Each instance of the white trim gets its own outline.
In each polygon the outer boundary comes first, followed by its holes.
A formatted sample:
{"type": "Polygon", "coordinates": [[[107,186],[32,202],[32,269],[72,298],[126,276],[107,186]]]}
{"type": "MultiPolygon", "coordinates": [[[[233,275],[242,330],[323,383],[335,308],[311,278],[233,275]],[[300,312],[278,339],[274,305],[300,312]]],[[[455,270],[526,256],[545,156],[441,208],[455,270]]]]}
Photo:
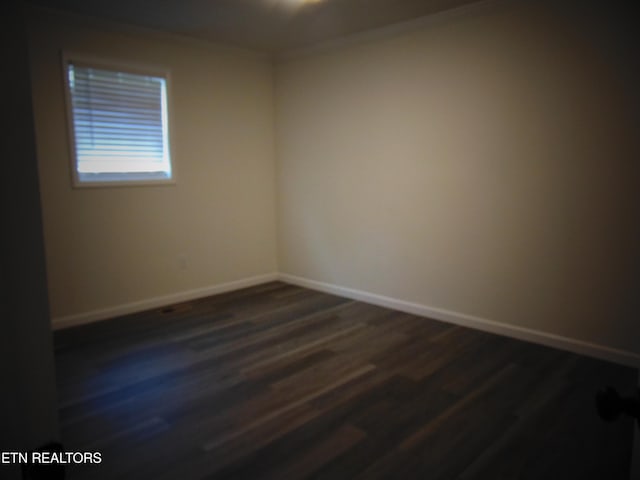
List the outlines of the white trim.
{"type": "Polygon", "coordinates": [[[61,54],[68,142],[72,187],[76,189],[86,189],[106,187],[170,186],[176,185],[176,165],[173,144],[172,123],[173,100],[171,70],[167,67],[101,57],[72,51],[61,50],[61,54]],[[76,147],[75,123],[73,113],[73,105],[71,89],[69,82],[68,67],[76,63],[82,66],[117,71],[139,75],[147,75],[162,78],[165,82],[163,92],[165,102],[165,107],[163,111],[163,129],[165,130],[164,145],[169,158],[168,161],[170,173],[170,179],[147,179],[104,181],[81,181],[78,169],[78,161],[76,147]]]}
{"type": "Polygon", "coordinates": [[[468,17],[489,12],[494,12],[498,9],[508,5],[510,0],[480,0],[445,10],[427,14],[420,17],[407,20],[376,28],[367,29],[361,32],[350,34],[300,47],[287,50],[274,54],[274,61],[279,62],[286,62],[292,60],[296,60],[341,49],[349,46],[365,44],[398,36],[410,32],[468,17]]]}
{"type": "Polygon", "coordinates": [[[449,323],[539,344],[638,368],[640,364],[640,355],[635,353],[558,335],[537,330],[511,325],[479,317],[375,294],[360,290],[340,286],[283,273],[279,273],[279,280],[295,285],[341,296],[392,309],[449,323]]]}
{"type": "Polygon", "coordinates": [[[78,314],[52,318],[52,329],[56,330],[85,324],[146,310],[183,302],[240,289],[278,280],[279,276],[276,272],[238,280],[191,290],[151,298],[106,308],[78,314]]]}
{"type": "Polygon", "coordinates": [[[47,21],[54,19],[58,22],[72,23],[86,29],[113,31],[120,34],[152,37],[152,40],[174,42],[188,47],[197,48],[217,54],[230,55],[236,58],[240,56],[265,60],[270,60],[271,56],[266,52],[219,41],[159,29],[112,20],[93,15],[68,11],[63,9],[36,5],[30,2],[25,2],[25,11],[29,20],[39,17],[47,21]]]}
{"type": "Polygon", "coordinates": [[[284,273],[275,272],[229,282],[133,302],[78,314],[52,318],[52,329],[56,330],[85,324],[173,304],[237,290],[278,280],[295,285],[337,295],[364,302],[449,323],[552,347],[637,368],[640,366],[640,355],[635,353],[537,330],[507,324],[475,316],[397,299],[360,290],[341,286],[284,273]]]}

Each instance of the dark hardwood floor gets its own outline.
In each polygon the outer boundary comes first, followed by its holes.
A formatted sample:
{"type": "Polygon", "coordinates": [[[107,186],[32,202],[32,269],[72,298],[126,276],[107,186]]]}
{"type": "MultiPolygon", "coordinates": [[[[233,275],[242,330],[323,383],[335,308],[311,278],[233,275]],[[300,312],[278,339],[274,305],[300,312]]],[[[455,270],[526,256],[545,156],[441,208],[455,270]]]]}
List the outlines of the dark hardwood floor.
{"type": "Polygon", "coordinates": [[[55,338],[62,439],[68,451],[101,451],[103,463],[68,468],[67,478],[114,479],[287,479],[308,478],[337,479],[367,478],[440,479],[628,479],[634,425],[628,418],[608,425],[595,414],[594,393],[607,384],[628,395],[636,390],[637,370],[528,343],[455,326],[277,282],[227,294],[57,332],[55,338]]]}

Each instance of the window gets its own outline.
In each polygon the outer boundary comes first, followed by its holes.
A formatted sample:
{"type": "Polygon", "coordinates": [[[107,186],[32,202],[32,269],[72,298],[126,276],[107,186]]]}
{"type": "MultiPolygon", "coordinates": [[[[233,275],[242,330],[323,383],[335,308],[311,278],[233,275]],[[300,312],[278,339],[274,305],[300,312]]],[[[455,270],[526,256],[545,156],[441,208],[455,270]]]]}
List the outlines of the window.
{"type": "Polygon", "coordinates": [[[64,63],[72,162],[73,182],[77,186],[127,184],[172,183],[173,178],[169,144],[168,103],[168,73],[140,69],[124,68],[96,62],[80,60],[72,57],[64,59],[64,63]]]}

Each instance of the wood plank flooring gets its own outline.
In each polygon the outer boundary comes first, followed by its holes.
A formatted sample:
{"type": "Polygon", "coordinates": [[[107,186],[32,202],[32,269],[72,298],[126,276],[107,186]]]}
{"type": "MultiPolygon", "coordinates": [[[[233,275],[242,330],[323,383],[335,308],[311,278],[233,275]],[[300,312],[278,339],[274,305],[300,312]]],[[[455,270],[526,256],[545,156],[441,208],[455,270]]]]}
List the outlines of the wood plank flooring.
{"type": "Polygon", "coordinates": [[[609,384],[628,396],[636,390],[637,370],[598,360],[443,323],[281,283],[275,282],[170,307],[55,332],[62,440],[68,451],[101,451],[103,463],[68,468],[67,479],[117,479],[379,479],[628,479],[634,424],[626,418],[607,425],[595,414],[594,393],[609,384]]]}

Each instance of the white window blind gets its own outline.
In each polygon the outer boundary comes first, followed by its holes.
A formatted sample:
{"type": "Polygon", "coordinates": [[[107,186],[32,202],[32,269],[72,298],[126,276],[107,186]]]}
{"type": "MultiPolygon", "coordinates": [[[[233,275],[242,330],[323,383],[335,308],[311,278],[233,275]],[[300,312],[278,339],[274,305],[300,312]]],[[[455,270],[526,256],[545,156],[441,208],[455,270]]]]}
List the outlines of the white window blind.
{"type": "Polygon", "coordinates": [[[167,82],[165,77],[120,71],[69,61],[67,65],[67,81],[71,112],[76,182],[82,184],[91,183],[171,180],[172,176],[169,143],[167,103],[167,82]]]}

